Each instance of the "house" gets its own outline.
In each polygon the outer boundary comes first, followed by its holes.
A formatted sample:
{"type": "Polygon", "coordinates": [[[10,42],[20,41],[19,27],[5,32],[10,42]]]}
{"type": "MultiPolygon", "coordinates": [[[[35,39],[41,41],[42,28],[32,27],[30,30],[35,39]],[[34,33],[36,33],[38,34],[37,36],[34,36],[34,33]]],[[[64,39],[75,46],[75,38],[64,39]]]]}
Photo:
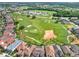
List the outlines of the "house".
{"type": "Polygon", "coordinates": [[[60,56],[60,57],[64,56],[64,54],[60,46],[58,45],[53,45],[54,49],[55,49],[55,53],[56,57],[60,56]]]}
{"type": "Polygon", "coordinates": [[[18,52],[20,50],[22,50],[26,48],[26,43],[24,42],[22,42],[17,48],[18,52]]]}
{"type": "Polygon", "coordinates": [[[10,32],[6,30],[5,30],[3,34],[5,36],[9,36],[10,32]]]}
{"type": "Polygon", "coordinates": [[[15,39],[13,37],[7,36],[2,36],[0,40],[0,46],[5,49],[7,48],[7,46],[8,46],[13,43],[15,39]],[[6,48],[4,47],[6,46],[6,48]]]}
{"type": "Polygon", "coordinates": [[[75,34],[79,34],[79,27],[73,27],[71,30],[71,32],[75,34]]]}
{"type": "Polygon", "coordinates": [[[6,15],[6,11],[2,11],[2,15],[6,15]]]}
{"type": "Polygon", "coordinates": [[[73,27],[70,31],[74,34],[75,34],[76,37],[79,38],[79,27],[73,27]]]}
{"type": "Polygon", "coordinates": [[[14,42],[7,47],[6,50],[8,53],[13,52],[15,49],[16,51],[16,48],[23,42],[21,40],[17,40],[16,38],[15,42],[14,42]]]}
{"type": "Polygon", "coordinates": [[[68,20],[62,19],[64,20],[60,20],[62,24],[70,24],[70,21],[68,20]]]}
{"type": "Polygon", "coordinates": [[[5,49],[6,49],[8,45],[4,43],[4,40],[0,40],[0,46],[5,49]]]}
{"type": "Polygon", "coordinates": [[[71,55],[72,53],[72,52],[69,47],[70,46],[61,46],[61,48],[64,53],[64,54],[68,54],[71,55]]]}
{"type": "Polygon", "coordinates": [[[53,46],[51,45],[49,46],[45,46],[45,51],[46,57],[55,57],[55,50],[53,46]]]}
{"type": "Polygon", "coordinates": [[[74,20],[73,22],[77,25],[79,25],[79,20],[74,20]]]}
{"type": "Polygon", "coordinates": [[[22,56],[27,57],[29,57],[32,53],[36,47],[35,45],[29,46],[24,42],[22,42],[17,48],[17,50],[16,55],[20,57],[22,56]]]}
{"type": "Polygon", "coordinates": [[[79,18],[77,17],[72,17],[69,19],[76,20],[79,18]]]}
{"type": "Polygon", "coordinates": [[[44,57],[45,55],[44,46],[37,46],[33,51],[31,55],[33,57],[44,57]]]}
{"type": "Polygon", "coordinates": [[[6,24],[8,25],[4,28],[8,30],[15,28],[13,27],[16,27],[12,24],[6,24]]]}
{"type": "Polygon", "coordinates": [[[59,20],[62,24],[70,24],[70,22],[69,17],[60,17],[59,20]]]}
{"type": "Polygon", "coordinates": [[[29,56],[29,50],[28,52],[29,48],[27,48],[27,44],[24,42],[23,42],[15,49],[17,50],[16,54],[19,56],[29,56]]]}
{"type": "Polygon", "coordinates": [[[6,41],[5,39],[5,43],[9,45],[13,43],[15,40],[13,37],[8,37],[6,41]]]}

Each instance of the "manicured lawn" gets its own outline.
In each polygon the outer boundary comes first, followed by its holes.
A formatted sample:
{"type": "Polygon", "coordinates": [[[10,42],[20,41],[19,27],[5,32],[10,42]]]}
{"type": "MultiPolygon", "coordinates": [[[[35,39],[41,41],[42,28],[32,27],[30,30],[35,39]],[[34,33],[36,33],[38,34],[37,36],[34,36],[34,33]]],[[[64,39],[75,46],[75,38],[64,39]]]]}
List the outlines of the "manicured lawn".
{"type": "Polygon", "coordinates": [[[17,32],[17,36],[18,36],[24,41],[31,45],[31,44],[42,45],[55,44],[68,44],[67,38],[68,32],[67,34],[67,30],[64,29],[63,25],[59,23],[55,23],[50,19],[49,18],[49,17],[44,18],[42,17],[37,17],[34,19],[30,18],[32,17],[27,17],[27,16],[22,14],[12,13],[12,15],[15,21],[18,21],[19,23],[16,28],[18,29],[20,26],[24,26],[25,28],[22,30],[21,31],[17,30],[19,33],[22,33],[21,37],[17,32]],[[43,39],[43,37],[45,30],[53,30],[55,34],[57,37],[56,39],[48,41],[48,42],[43,39]],[[23,38],[22,36],[23,34],[23,38]]]}

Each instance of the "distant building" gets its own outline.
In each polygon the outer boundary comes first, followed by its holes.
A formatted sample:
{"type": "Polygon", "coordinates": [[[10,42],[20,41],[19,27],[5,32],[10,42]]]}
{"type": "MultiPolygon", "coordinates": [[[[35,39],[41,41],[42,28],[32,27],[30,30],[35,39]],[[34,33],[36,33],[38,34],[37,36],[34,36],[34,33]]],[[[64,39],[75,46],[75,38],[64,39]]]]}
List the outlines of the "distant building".
{"type": "Polygon", "coordinates": [[[68,20],[63,20],[65,19],[61,20],[61,23],[64,24],[70,24],[70,21],[68,20]]]}
{"type": "Polygon", "coordinates": [[[79,27],[73,27],[71,30],[72,33],[76,35],[77,38],[79,38],[79,27]]]}
{"type": "Polygon", "coordinates": [[[48,15],[48,13],[47,12],[43,12],[35,11],[25,11],[22,13],[32,15],[48,15]]]}

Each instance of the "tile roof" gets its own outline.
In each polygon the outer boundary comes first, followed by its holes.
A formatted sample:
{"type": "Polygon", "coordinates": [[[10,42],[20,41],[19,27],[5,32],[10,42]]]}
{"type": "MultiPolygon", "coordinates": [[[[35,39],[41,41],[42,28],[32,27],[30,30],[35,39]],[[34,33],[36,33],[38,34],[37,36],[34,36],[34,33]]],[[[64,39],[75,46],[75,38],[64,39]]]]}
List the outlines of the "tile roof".
{"type": "Polygon", "coordinates": [[[22,42],[17,48],[17,50],[25,49],[26,47],[26,43],[22,42]]]}

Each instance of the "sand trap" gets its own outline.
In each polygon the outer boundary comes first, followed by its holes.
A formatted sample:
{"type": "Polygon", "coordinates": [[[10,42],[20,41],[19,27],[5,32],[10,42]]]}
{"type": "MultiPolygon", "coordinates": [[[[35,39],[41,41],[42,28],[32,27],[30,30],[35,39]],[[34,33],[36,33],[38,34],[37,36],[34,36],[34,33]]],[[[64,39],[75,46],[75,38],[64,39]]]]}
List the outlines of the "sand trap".
{"type": "Polygon", "coordinates": [[[29,25],[27,26],[28,28],[32,26],[33,25],[29,25]]]}
{"type": "Polygon", "coordinates": [[[37,29],[33,29],[35,30],[30,30],[30,32],[35,33],[37,33],[37,29]]]}
{"type": "Polygon", "coordinates": [[[34,29],[35,32],[37,32],[37,29],[34,29]]]}
{"type": "Polygon", "coordinates": [[[56,38],[56,35],[55,35],[53,30],[46,30],[43,38],[46,40],[48,40],[52,39],[52,40],[56,38]]]}
{"type": "Polygon", "coordinates": [[[25,32],[28,32],[28,30],[25,30],[25,32]]]}
{"type": "Polygon", "coordinates": [[[24,20],[21,18],[17,19],[20,20],[24,20]]]}

